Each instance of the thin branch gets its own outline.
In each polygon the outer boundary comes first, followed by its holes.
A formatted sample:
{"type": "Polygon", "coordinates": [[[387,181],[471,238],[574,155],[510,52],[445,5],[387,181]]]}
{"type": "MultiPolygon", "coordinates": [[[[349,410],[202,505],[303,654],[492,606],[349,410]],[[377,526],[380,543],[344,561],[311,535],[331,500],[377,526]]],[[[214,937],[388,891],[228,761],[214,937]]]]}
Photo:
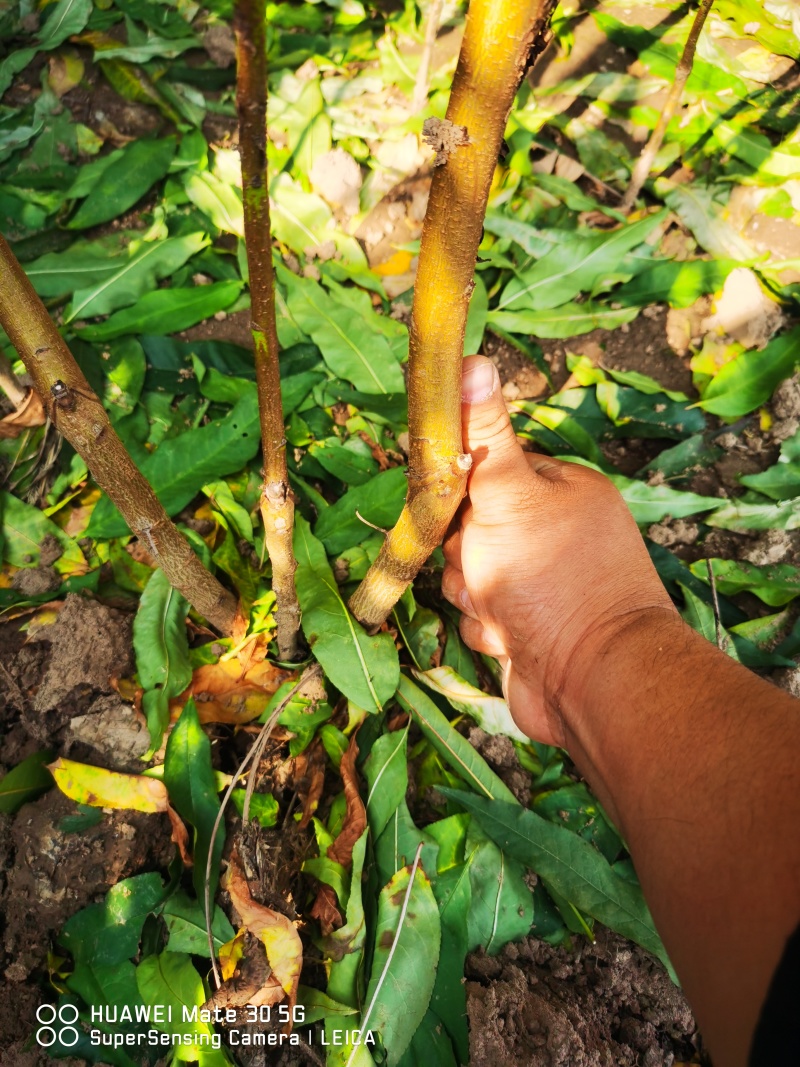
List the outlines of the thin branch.
{"type": "Polygon", "coordinates": [[[681,57],[676,69],[675,78],[658,121],[632,172],[630,183],[620,205],[620,210],[625,214],[630,212],[650,172],[654,160],[660,148],[668,126],[680,102],[685,85],[691,73],[698,40],[713,0],[701,0],[681,57]]]}
{"type": "Polygon", "coordinates": [[[412,99],[412,111],[415,115],[423,106],[427,99],[429,86],[430,68],[440,22],[443,4],[443,0],[430,0],[426,18],[425,37],[412,99]]]}
{"type": "Polygon", "coordinates": [[[113,427],[100,399],[96,396],[4,238],[0,234],[0,321],[25,366],[52,422],[85,461],[97,485],[109,496],[134,534],[142,540],[172,586],[182,593],[193,607],[223,634],[231,634],[237,608],[236,600],[204,566],[183,535],[172,522],[147,481],[135,465],[113,427]]]}
{"type": "Polygon", "coordinates": [[[265,544],[272,568],[272,584],[276,597],[276,626],[280,659],[287,662],[298,658],[300,613],[294,582],[296,566],[292,546],[294,510],[287,469],[285,432],[280,389],[279,350],[276,322],[267,164],[267,122],[266,0],[237,0],[234,21],[237,56],[237,110],[239,118],[239,146],[242,170],[245,239],[251,300],[251,323],[260,413],[264,477],[260,507],[265,534],[265,544]]]}

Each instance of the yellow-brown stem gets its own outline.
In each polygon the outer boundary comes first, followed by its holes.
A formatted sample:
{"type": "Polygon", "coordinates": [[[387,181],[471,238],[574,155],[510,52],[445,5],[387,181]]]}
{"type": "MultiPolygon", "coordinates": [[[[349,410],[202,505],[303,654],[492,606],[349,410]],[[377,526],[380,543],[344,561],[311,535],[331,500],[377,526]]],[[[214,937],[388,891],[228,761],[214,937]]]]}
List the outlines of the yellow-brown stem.
{"type": "Polygon", "coordinates": [[[134,534],[140,538],[173,587],[183,594],[192,606],[223,634],[231,634],[238,602],[203,565],[184,536],[170,520],[148,482],[135,465],[112,426],[100,399],[95,395],[4,238],[0,234],[0,321],[27,369],[52,421],[84,460],[97,484],[112,500],[134,534]],[[55,396],[51,389],[59,382],[66,388],[57,387],[55,396]]]}
{"type": "Polygon", "coordinates": [[[488,196],[508,115],[531,56],[541,48],[555,0],[472,0],[444,126],[436,124],[442,143],[435,168],[423,231],[411,321],[409,359],[409,485],[406,503],[396,527],[389,533],[378,557],[349,603],[352,611],[366,627],[378,627],[441,540],[464,494],[470,458],[463,455],[460,401],[462,361],[466,320],[488,196]]]}
{"type": "Polygon", "coordinates": [[[698,40],[713,0],[702,0],[689,33],[685,47],[677,67],[674,81],[658,121],[633,170],[628,188],[620,205],[620,209],[625,215],[631,210],[650,172],[654,160],[660,148],[668,126],[680,102],[684,88],[692,69],[695,52],[698,40]]]}
{"type": "Polygon", "coordinates": [[[299,645],[300,612],[294,582],[296,566],[292,547],[294,508],[288,478],[280,387],[279,350],[276,325],[267,167],[267,125],[266,0],[237,0],[234,22],[237,48],[237,107],[239,119],[239,144],[242,169],[245,238],[251,299],[251,321],[259,402],[264,468],[261,510],[276,602],[277,642],[282,660],[296,659],[299,645]]]}

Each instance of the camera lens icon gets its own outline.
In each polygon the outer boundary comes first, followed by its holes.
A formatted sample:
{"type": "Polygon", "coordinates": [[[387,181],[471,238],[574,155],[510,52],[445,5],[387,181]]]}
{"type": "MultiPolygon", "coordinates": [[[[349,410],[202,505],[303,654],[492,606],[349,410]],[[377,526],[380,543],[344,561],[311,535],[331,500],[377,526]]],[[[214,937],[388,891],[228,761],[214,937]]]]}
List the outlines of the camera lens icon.
{"type": "Polygon", "coordinates": [[[37,1009],[36,1016],[38,1022],[42,1024],[36,1032],[35,1038],[40,1047],[47,1048],[58,1042],[63,1046],[69,1048],[74,1047],[80,1039],[80,1034],[77,1028],[73,1025],[79,1017],[78,1009],[72,1004],[65,1004],[58,1008],[51,1004],[43,1004],[37,1009]]]}

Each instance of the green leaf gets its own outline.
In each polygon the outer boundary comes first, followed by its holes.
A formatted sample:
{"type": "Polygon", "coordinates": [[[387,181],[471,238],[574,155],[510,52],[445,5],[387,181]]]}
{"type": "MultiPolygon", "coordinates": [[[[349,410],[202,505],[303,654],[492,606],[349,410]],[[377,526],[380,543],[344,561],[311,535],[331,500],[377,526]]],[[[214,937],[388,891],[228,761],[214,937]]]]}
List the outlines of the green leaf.
{"type": "Polygon", "coordinates": [[[494,735],[503,734],[527,744],[530,739],[516,726],[505,700],[485,693],[462,678],[450,667],[444,666],[425,671],[413,671],[414,676],[429,688],[443,697],[458,711],[468,715],[487,733],[494,735]]]}
{"type": "Polygon", "coordinates": [[[348,1005],[339,1003],[320,990],[312,987],[308,987],[300,984],[297,991],[298,1003],[303,1009],[303,1025],[310,1025],[326,1017],[342,1017],[345,1026],[344,1017],[351,1016],[357,1013],[357,1009],[348,1005]]]}
{"type": "Polygon", "coordinates": [[[580,910],[634,941],[669,965],[664,948],[654,926],[639,886],[619,876],[595,848],[568,830],[551,824],[534,813],[519,806],[496,801],[491,803],[484,798],[442,787],[443,793],[460,804],[477,818],[482,828],[500,848],[528,866],[554,887],[558,893],[580,910]]]}
{"type": "MultiPolygon", "coordinates": [[[[694,493],[675,490],[665,485],[650,485],[644,482],[619,475],[609,475],[605,472],[600,472],[606,474],[617,487],[639,525],[648,525],[659,522],[668,516],[674,518],[685,517],[708,511],[718,506],[719,498],[702,496],[694,493]]],[[[564,457],[571,461],[600,470],[596,465],[575,457],[564,457]]]]}
{"type": "Polygon", "coordinates": [[[724,418],[735,419],[754,410],[769,399],[776,386],[785,378],[790,377],[800,362],[800,326],[770,341],[762,351],[746,351],[722,367],[709,384],[698,404],[703,409],[724,418]]]}
{"type": "Polygon", "coordinates": [[[207,170],[187,172],[184,177],[184,187],[189,198],[212,222],[220,230],[244,238],[243,206],[240,192],[232,186],[226,183],[207,170]]]}
{"type": "Polygon", "coordinates": [[[166,175],[175,152],[176,144],[174,136],[159,140],[137,140],[126,146],[119,157],[105,169],[81,206],[67,225],[72,229],[85,229],[116,218],[135,204],[152,186],[166,175]]]}
{"type": "Polygon", "coordinates": [[[777,529],[788,531],[800,528],[800,511],[797,500],[793,498],[778,503],[737,499],[733,499],[718,509],[706,519],[707,524],[714,527],[741,532],[756,530],[777,529]]]}
{"type": "Polygon", "coordinates": [[[411,863],[419,845],[423,845],[420,861],[421,868],[431,877],[435,877],[437,869],[438,843],[424,830],[417,827],[412,818],[404,797],[394,809],[384,830],[376,842],[374,851],[377,874],[381,884],[387,881],[405,865],[411,863]]]}
{"type": "Polygon", "coordinates": [[[605,274],[615,273],[621,256],[644,242],[653,229],[663,221],[667,213],[660,211],[636,222],[624,225],[610,233],[573,236],[558,243],[529,270],[510,281],[504,290],[497,308],[497,312],[526,310],[541,311],[563,306],[580,292],[592,291],[605,274]]]}
{"type": "Polygon", "coordinates": [[[468,828],[465,849],[468,859],[469,879],[471,887],[471,903],[467,919],[467,946],[468,952],[482,946],[488,955],[496,955],[510,941],[519,940],[527,935],[533,922],[533,900],[531,891],[524,882],[524,870],[519,861],[504,853],[473,821],[468,828]]]}
{"type": "Polygon", "coordinates": [[[607,819],[597,800],[591,796],[584,782],[573,782],[554,790],[538,794],[533,805],[535,812],[557,825],[564,826],[592,843],[611,864],[617,859],[623,847],[620,836],[607,819]]]}
{"type": "MultiPolygon", "coordinates": [[[[194,828],[193,879],[196,895],[205,912],[206,867],[211,845],[211,833],[219,808],[215,778],[211,763],[211,749],[209,741],[200,725],[194,700],[189,699],[167,741],[164,768],[164,780],[171,802],[182,818],[194,828]]],[[[224,825],[217,832],[213,848],[208,897],[213,904],[219,876],[219,865],[224,843],[224,825]]]]}
{"type": "Polygon", "coordinates": [[[81,338],[91,341],[105,341],[127,334],[179,332],[213,316],[218,312],[227,308],[235,301],[242,289],[242,283],[237,281],[224,281],[185,289],[160,289],[146,293],[132,306],[116,312],[102,323],[75,330],[81,338]]]}
{"type": "Polygon", "coordinates": [[[461,639],[458,630],[448,618],[446,625],[446,642],[441,660],[442,666],[450,667],[459,675],[472,686],[478,687],[478,679],[471,651],[467,647],[461,639]]]}
{"type": "Polygon", "coordinates": [[[758,474],[740,476],[739,480],[743,485],[778,501],[787,500],[794,497],[800,496],[800,463],[788,460],[780,460],[775,465],[758,474]]]}
{"type": "Polygon", "coordinates": [[[366,937],[366,926],[362,893],[362,877],[368,830],[365,830],[353,848],[351,880],[351,887],[345,912],[345,925],[331,934],[324,942],[324,951],[331,960],[327,992],[330,997],[353,1008],[359,1008],[362,1000],[359,981],[363,960],[363,950],[366,937]]]}
{"type": "MultiPolygon", "coordinates": [[[[277,802],[272,794],[252,793],[250,804],[250,817],[256,821],[262,828],[268,828],[277,825],[279,807],[277,802]]],[[[243,815],[246,789],[234,789],[231,795],[231,799],[240,815],[243,815]]]]}
{"type": "Polygon", "coordinates": [[[294,757],[304,750],[312,740],[319,725],[329,720],[333,714],[333,709],[325,702],[320,702],[315,705],[309,700],[301,699],[289,703],[279,717],[278,722],[288,730],[296,735],[290,742],[290,755],[294,757]]]}
{"type": "Polygon", "coordinates": [[[37,508],[22,501],[5,491],[0,491],[0,516],[2,516],[3,554],[5,561],[16,567],[34,567],[39,565],[41,545],[45,537],[55,539],[62,551],[62,556],[53,564],[58,573],[68,573],[75,570],[82,571],[86,569],[86,562],[77,544],[37,508]]]}
{"type": "Polygon", "coordinates": [[[367,266],[366,257],[357,240],[333,225],[333,215],[325,201],[315,194],[307,192],[284,171],[270,183],[271,209],[271,223],[274,236],[297,253],[304,253],[307,248],[314,248],[327,241],[332,239],[345,263],[362,269],[367,266]]]}
{"type": "Polygon", "coordinates": [[[378,839],[389,822],[393,813],[405,797],[408,786],[407,750],[408,729],[383,734],[375,741],[363,768],[368,786],[366,805],[370,828],[374,840],[378,839]]]}
{"type": "Polygon", "coordinates": [[[465,983],[463,979],[465,959],[468,951],[468,916],[471,909],[472,893],[470,876],[471,860],[450,869],[434,880],[433,889],[439,909],[441,928],[441,941],[440,958],[430,1004],[430,1008],[443,1022],[452,1039],[460,1064],[469,1064],[469,1048],[465,983]]]}
{"type": "Polygon", "coordinates": [[[635,307],[612,308],[598,302],[589,300],[584,303],[566,303],[554,310],[534,311],[490,311],[488,315],[488,326],[495,326],[512,334],[517,333],[549,339],[563,339],[587,333],[599,328],[612,330],[635,319],[639,313],[639,309],[635,307]]]}
{"type": "MultiPolygon", "coordinates": [[[[181,952],[200,956],[209,957],[209,951],[204,909],[199,901],[191,899],[185,891],[178,889],[167,901],[161,913],[167,927],[169,938],[167,946],[169,952],[176,953],[181,952]]],[[[222,910],[218,906],[214,908],[212,928],[215,951],[232,939],[236,933],[222,910]]]]}
{"type": "Polygon", "coordinates": [[[215,1050],[209,1045],[214,1031],[210,1024],[200,1021],[184,1021],[184,1012],[191,1013],[194,1008],[202,1006],[206,999],[203,983],[188,954],[165,951],[160,954],[146,957],[136,968],[136,979],[139,992],[145,1004],[162,1005],[169,1009],[167,1021],[153,1020],[153,1026],[164,1033],[180,1036],[182,1040],[176,1046],[175,1061],[199,1062],[204,1067],[228,1067],[230,1060],[222,1050],[215,1050]],[[193,1038],[205,1038],[204,1043],[195,1042],[193,1038]]]}
{"type": "Polygon", "coordinates": [[[96,967],[117,965],[137,955],[142,929],[147,916],[155,912],[163,900],[165,891],[161,878],[157,873],[148,873],[120,881],[109,890],[103,902],[89,905],[68,919],[58,937],[59,942],[70,951],[76,962],[84,962],[96,967]]]}
{"type": "Polygon", "coordinates": [[[449,1033],[442,1019],[431,1010],[428,1010],[413,1035],[410,1042],[397,1067],[418,1067],[421,1063],[427,1067],[458,1067],[449,1033]]]}
{"type": "Polygon", "coordinates": [[[101,283],[120,270],[120,257],[127,257],[125,242],[131,238],[130,230],[90,241],[79,239],[64,252],[48,252],[26,265],[25,272],[39,295],[43,297],[59,297],[72,292],[77,288],[88,289],[101,283]]]}
{"type": "Polygon", "coordinates": [[[722,288],[728,274],[737,265],[736,261],[728,259],[706,259],[708,260],[657,261],[615,291],[612,298],[626,307],[646,305],[665,302],[676,308],[688,307],[703,295],[715,292],[722,288]]]}
{"type": "Polygon", "coordinates": [[[146,359],[142,346],[133,337],[125,337],[109,345],[108,356],[104,368],[108,381],[104,394],[103,400],[118,431],[120,418],[133,414],[142,391],[146,375],[146,359]]]}
{"type": "MultiPolygon", "coordinates": [[[[788,603],[800,594],[800,570],[787,564],[760,566],[750,563],[730,560],[712,559],[711,563],[717,588],[724,596],[731,596],[744,591],[752,592],[765,603],[773,607],[780,607],[788,603]]],[[[690,565],[691,573],[708,585],[708,574],[706,561],[698,561],[690,565]]]]}
{"type": "Polygon", "coordinates": [[[93,6],[90,0],[59,0],[47,17],[39,35],[39,47],[45,50],[50,50],[59,46],[69,37],[80,33],[86,25],[92,12],[93,6]]]}
{"type": "Polygon", "coordinates": [[[467,740],[458,733],[427,695],[401,674],[397,695],[398,702],[408,712],[443,759],[472,789],[491,800],[500,800],[516,804],[516,798],[467,740]]]}
{"type": "Polygon", "coordinates": [[[479,274],[474,279],[475,286],[470,300],[465,331],[464,355],[468,355],[480,352],[487,321],[488,307],[489,302],[486,287],[479,274]]]}
{"type": "Polygon", "coordinates": [[[350,309],[338,301],[315,282],[302,279],[284,272],[282,276],[288,289],[287,303],[290,312],[300,328],[317,344],[327,365],[335,375],[351,382],[358,389],[366,393],[403,393],[405,389],[402,371],[386,339],[363,325],[350,309]]]}
{"type": "Polygon", "coordinates": [[[7,772],[0,780],[0,813],[13,814],[24,804],[36,798],[53,786],[53,778],[44,765],[52,761],[54,754],[51,750],[45,750],[31,755],[7,772]]]}
{"type": "MultiPolygon", "coordinates": [[[[175,515],[212,479],[231,474],[240,469],[254,456],[259,446],[259,428],[256,392],[245,393],[226,417],[164,441],[155,452],[142,461],[140,468],[169,515],[175,515]]],[[[86,535],[95,538],[111,538],[125,535],[128,527],[108,497],[102,497],[93,511],[86,535]]]]}
{"type": "Polygon", "coordinates": [[[157,569],[152,574],[142,594],[133,625],[133,643],[139,680],[144,689],[143,706],[150,733],[151,746],[158,748],[169,721],[169,701],[184,691],[191,681],[192,676],[185,622],[190,607],[185,598],[172,587],[161,569],[157,569]]]}
{"type": "Polygon", "coordinates": [[[378,466],[365,442],[355,437],[342,444],[337,438],[329,437],[317,442],[312,442],[308,450],[310,455],[327,471],[335,477],[351,486],[363,485],[371,480],[378,472],[378,466]]]}
{"type": "Polygon", "coordinates": [[[725,209],[713,196],[719,191],[720,185],[713,185],[708,189],[696,182],[685,184],[676,184],[669,179],[663,177],[656,179],[654,185],[655,191],[674,212],[692,233],[702,248],[716,258],[722,260],[729,258],[740,262],[756,259],[755,249],[724,219],[725,209]]]}
{"type": "Polygon", "coordinates": [[[395,524],[402,510],[407,490],[407,479],[403,468],[395,467],[378,474],[365,484],[350,489],[333,504],[321,513],[315,525],[315,536],[321,540],[330,555],[335,555],[362,542],[374,532],[367,522],[386,530],[395,524]]]}
{"type": "Polygon", "coordinates": [[[417,868],[405,911],[404,906],[410,878],[410,867],[405,867],[396,873],[380,894],[375,935],[376,941],[361,1023],[362,1030],[379,1029],[387,1054],[386,1067],[395,1067],[427,1011],[433,989],[441,941],[441,930],[438,910],[429,879],[423,870],[417,868]]]}
{"type": "MultiPolygon", "coordinates": [[[[683,594],[685,603],[684,608],[681,612],[684,621],[713,644],[717,646],[716,621],[713,607],[696,595],[686,586],[678,583],[683,594]]],[[[721,648],[733,659],[739,661],[739,657],[736,647],[724,629],[720,624],[721,648]]]]}
{"type": "Polygon", "coordinates": [[[142,295],[154,289],[157,281],[173,274],[192,256],[208,244],[207,236],[198,232],[183,236],[129,245],[127,261],[120,262],[120,256],[113,256],[113,270],[100,281],[83,288],[76,288],[72,302],[66,310],[64,321],[69,322],[76,319],[100,316],[135,303],[142,295]]]}
{"type": "Polygon", "coordinates": [[[323,545],[313,536],[307,521],[298,515],[295,523],[294,548],[298,566],[295,579],[302,615],[303,630],[310,647],[330,680],[349,700],[371,713],[379,712],[395,692],[399,675],[399,659],[390,634],[368,635],[349,613],[339,591],[326,557],[323,545]]]}

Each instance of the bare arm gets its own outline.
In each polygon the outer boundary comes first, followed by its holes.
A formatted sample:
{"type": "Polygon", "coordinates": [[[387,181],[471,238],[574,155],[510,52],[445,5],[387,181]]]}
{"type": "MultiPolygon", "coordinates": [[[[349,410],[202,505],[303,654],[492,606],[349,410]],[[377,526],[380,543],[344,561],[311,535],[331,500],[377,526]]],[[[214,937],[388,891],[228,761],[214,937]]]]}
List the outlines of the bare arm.
{"type": "Polygon", "coordinates": [[[504,666],[506,692],[515,720],[531,737],[565,746],[624,835],[657,924],[718,1067],[744,1067],[762,1002],[786,941],[800,919],[800,704],[727,657],[682,622],[663,589],[628,510],[610,482],[592,470],[523,453],[513,437],[494,372],[487,360],[472,358],[466,365],[464,420],[465,443],[475,458],[468,503],[445,546],[444,594],[463,610],[462,634],[472,647],[499,656],[504,666]]]}

